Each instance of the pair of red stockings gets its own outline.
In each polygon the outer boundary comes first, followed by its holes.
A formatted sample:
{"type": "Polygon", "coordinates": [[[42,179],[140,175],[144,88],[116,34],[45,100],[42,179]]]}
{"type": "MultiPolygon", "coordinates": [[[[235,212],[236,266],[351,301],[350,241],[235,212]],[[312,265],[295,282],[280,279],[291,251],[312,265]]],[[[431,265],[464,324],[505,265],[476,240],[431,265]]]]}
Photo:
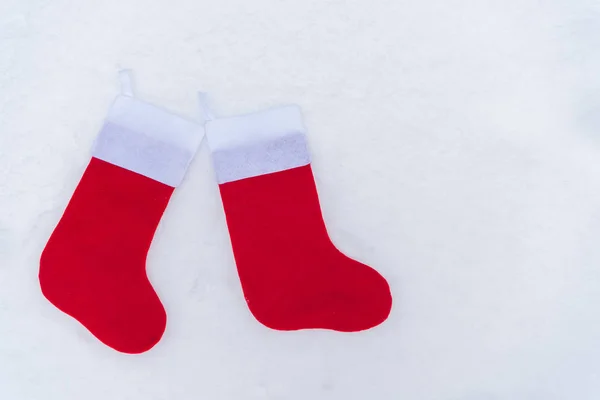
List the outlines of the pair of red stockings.
{"type": "MultiPolygon", "coordinates": [[[[342,254],[329,239],[322,216],[306,143],[300,110],[295,107],[284,107],[250,115],[208,121],[206,132],[213,159],[239,276],[248,306],[255,318],[267,327],[279,330],[320,328],[348,332],[366,330],[383,322],[390,312],[392,300],[387,281],[375,270],[342,254]]],[[[166,325],[166,313],[145,272],[146,257],[154,234],[175,187],[180,184],[204,134],[203,126],[128,96],[119,96],[113,105],[93,149],[92,158],[41,256],[39,277],[43,294],[55,306],[77,320],[106,345],[124,353],[140,353],[148,350],[160,340],[166,325]]]]}

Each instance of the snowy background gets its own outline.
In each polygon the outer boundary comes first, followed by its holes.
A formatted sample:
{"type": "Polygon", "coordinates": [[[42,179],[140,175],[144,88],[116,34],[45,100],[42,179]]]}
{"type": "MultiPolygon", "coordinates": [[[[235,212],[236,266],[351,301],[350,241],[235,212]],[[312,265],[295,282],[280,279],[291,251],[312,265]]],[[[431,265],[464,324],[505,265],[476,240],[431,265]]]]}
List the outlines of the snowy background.
{"type": "Polygon", "coordinates": [[[600,8],[599,0],[219,0],[0,0],[0,400],[186,400],[190,399],[355,400],[591,400],[600,398],[600,8]],[[326,331],[274,332],[258,324],[247,310],[239,284],[215,179],[205,142],[166,211],[149,254],[147,272],[169,315],[165,338],[150,352],[138,356],[122,355],[101,344],[79,323],[54,308],[40,293],[37,278],[39,256],[89,160],[89,149],[117,92],[117,69],[133,68],[139,97],[193,118],[197,116],[196,90],[209,91],[216,112],[223,117],[288,102],[303,106],[322,208],[331,236],[341,250],[379,270],[389,280],[396,300],[388,322],[366,333],[344,334],[326,331]]]}

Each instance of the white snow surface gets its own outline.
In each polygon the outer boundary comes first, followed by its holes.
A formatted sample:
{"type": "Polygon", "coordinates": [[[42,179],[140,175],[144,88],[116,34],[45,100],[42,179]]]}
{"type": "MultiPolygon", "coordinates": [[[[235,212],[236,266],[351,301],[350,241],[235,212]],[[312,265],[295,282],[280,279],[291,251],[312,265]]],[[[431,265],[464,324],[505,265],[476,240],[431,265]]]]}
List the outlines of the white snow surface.
{"type": "Polygon", "coordinates": [[[599,0],[219,0],[0,0],[0,400],[260,400],[563,400],[597,400],[600,396],[600,8],[599,0]],[[164,215],[148,257],[147,272],[168,313],[168,326],[162,341],[147,354],[123,355],[103,345],[75,320],[55,309],[41,294],[37,279],[39,256],[89,160],[91,146],[118,91],[117,70],[133,68],[139,98],[199,121],[196,90],[208,92],[217,115],[229,116],[294,102],[302,107],[324,218],[334,242],[346,254],[375,267],[389,280],[395,301],[389,320],[371,331],[349,334],[320,330],[282,333],[265,328],[252,318],[241,292],[214,173],[205,141],[164,215]]]}

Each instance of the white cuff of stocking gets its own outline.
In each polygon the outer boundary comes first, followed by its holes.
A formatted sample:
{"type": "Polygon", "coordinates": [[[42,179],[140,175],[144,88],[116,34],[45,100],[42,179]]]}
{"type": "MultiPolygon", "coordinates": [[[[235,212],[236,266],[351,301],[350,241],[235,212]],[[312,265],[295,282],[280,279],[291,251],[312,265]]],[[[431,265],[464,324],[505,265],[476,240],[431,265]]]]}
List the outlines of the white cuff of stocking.
{"type": "Polygon", "coordinates": [[[299,106],[284,106],[256,113],[228,118],[218,119],[207,122],[206,131],[208,142],[212,155],[217,177],[218,184],[282,171],[310,164],[310,156],[306,145],[305,130],[301,112],[299,106]]]}
{"type": "Polygon", "coordinates": [[[200,144],[204,133],[203,127],[199,124],[171,113],[161,108],[128,96],[120,96],[116,99],[109,112],[104,125],[97,138],[92,151],[92,156],[110,163],[132,171],[170,186],[175,187],[179,185],[183,179],[184,175],[200,144]]]}

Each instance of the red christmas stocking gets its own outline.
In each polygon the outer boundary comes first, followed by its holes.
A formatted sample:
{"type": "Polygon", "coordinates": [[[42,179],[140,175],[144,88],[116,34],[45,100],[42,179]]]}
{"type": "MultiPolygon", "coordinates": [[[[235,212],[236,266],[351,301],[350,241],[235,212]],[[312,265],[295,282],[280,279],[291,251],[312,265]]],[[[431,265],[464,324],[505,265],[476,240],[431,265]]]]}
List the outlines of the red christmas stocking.
{"type": "Polygon", "coordinates": [[[279,330],[291,330],[321,328],[349,332],[368,329],[382,323],[389,315],[392,299],[387,281],[375,270],[346,256],[337,249],[328,236],[322,216],[306,143],[300,110],[296,107],[283,107],[261,113],[207,122],[206,128],[240,280],[250,310],[257,320],[268,327],[279,330]]]}
{"type": "Polygon", "coordinates": [[[148,280],[145,269],[146,258],[154,233],[174,189],[180,182],[202,138],[203,130],[201,126],[129,96],[119,96],[113,105],[93,148],[93,156],[62,217],[51,236],[41,256],[39,276],[42,291],[46,298],[59,309],[76,319],[105,344],[121,352],[136,353],[147,351],[160,340],[166,325],[165,310],[148,280]]]}

